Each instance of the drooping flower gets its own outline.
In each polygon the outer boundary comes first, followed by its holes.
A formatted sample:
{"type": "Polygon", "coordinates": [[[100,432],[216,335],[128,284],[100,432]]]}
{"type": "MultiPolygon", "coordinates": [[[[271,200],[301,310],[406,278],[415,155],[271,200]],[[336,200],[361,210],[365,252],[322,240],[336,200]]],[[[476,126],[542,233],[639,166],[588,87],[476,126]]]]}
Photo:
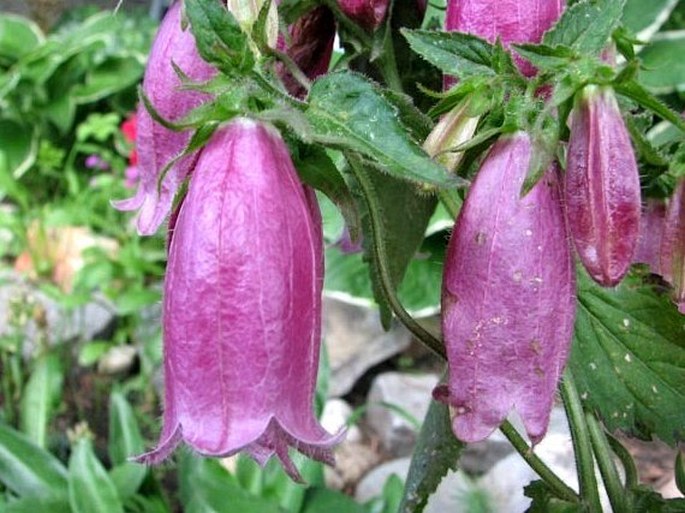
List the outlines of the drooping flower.
{"type": "Polygon", "coordinates": [[[661,265],[661,250],[664,227],[666,216],[666,203],[660,199],[648,198],[642,212],[640,226],[640,234],[633,261],[637,263],[647,264],[653,274],[662,274],[661,265]]]}
{"type": "Polygon", "coordinates": [[[321,219],[313,192],[300,183],[284,142],[273,127],[240,117],[214,135],[199,158],[184,199],[174,223],[164,290],[164,336],[165,410],[159,447],[137,459],[152,464],[165,459],[181,440],[204,455],[225,456],[245,451],[261,464],[275,454],[293,478],[300,478],[288,454],[289,446],[320,461],[332,462],[331,447],[340,437],[328,434],[319,424],[312,410],[320,346],[321,298],[323,279],[323,255],[321,219]]]}
{"type": "Polygon", "coordinates": [[[570,117],[570,136],[568,148],[565,181],[565,201],[570,231],[581,261],[593,279],[601,285],[612,286],[618,284],[628,270],[635,252],[639,235],[641,200],[638,168],[629,134],[622,117],[612,89],[604,87],[587,86],[579,96],[570,117]]]}
{"type": "Polygon", "coordinates": [[[442,297],[442,328],[449,361],[449,384],[436,389],[434,396],[454,407],[453,430],[458,438],[466,442],[475,442],[487,438],[514,409],[519,413],[529,437],[536,444],[546,433],[557,383],[566,362],[570,346],[575,312],[574,275],[563,213],[559,201],[556,167],[552,166],[546,174],[525,197],[519,195],[529,167],[533,146],[529,135],[520,132],[501,138],[489,152],[471,187],[455,225],[446,255],[442,297]]]}
{"type": "Polygon", "coordinates": [[[386,16],[389,3],[389,0],[338,0],[338,4],[343,13],[361,26],[369,30],[374,30],[382,23],[386,16]]]}
{"type": "MultiPolygon", "coordinates": [[[[333,13],[326,6],[318,6],[306,13],[289,27],[290,41],[281,36],[278,41],[278,49],[286,52],[309,79],[313,80],[328,71],[332,55],[336,28],[333,13]]],[[[279,74],[290,94],[300,97],[304,95],[304,89],[292,76],[283,65],[278,67],[279,74]]]]}
{"type": "MultiPolygon", "coordinates": [[[[136,146],[139,158],[140,180],[138,190],[132,198],[114,202],[115,207],[125,211],[138,210],[137,228],[140,235],[149,235],[155,232],[168,214],[178,187],[191,171],[197,155],[190,155],[178,161],[166,174],[160,185],[161,174],[167,164],[184,150],[191,136],[190,132],[174,132],[154,121],[143,105],[139,105],[137,116],[137,129],[136,146]]],[[[181,1],[172,5],[161,24],[150,54],[143,82],[143,91],[161,116],[172,121],[179,119],[208,99],[207,95],[196,91],[180,90],[181,82],[173,67],[172,62],[194,81],[201,82],[209,79],[217,72],[198,55],[194,37],[189,29],[183,30],[181,24],[181,1]]]]}
{"type": "Polygon", "coordinates": [[[661,274],[673,287],[673,297],[681,313],[685,314],[685,179],[681,179],[673,195],[669,201],[666,213],[660,251],[660,260],[661,274]]]}
{"type": "MultiPolygon", "coordinates": [[[[508,46],[513,43],[539,43],[543,35],[559,18],[565,7],[565,0],[448,0],[445,23],[445,29],[449,31],[457,31],[472,34],[493,43],[499,38],[504,45],[508,46]]],[[[535,75],[535,68],[529,63],[515,54],[515,61],[523,74],[529,77],[535,75]]]]}

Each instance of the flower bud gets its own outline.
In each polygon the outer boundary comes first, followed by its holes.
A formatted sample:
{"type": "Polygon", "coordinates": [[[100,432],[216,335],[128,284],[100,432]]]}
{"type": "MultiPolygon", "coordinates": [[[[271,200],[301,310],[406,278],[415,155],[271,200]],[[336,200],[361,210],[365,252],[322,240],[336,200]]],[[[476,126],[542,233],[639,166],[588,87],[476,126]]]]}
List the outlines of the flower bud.
{"type": "Polygon", "coordinates": [[[565,182],[565,201],[570,231],[581,261],[593,279],[603,286],[613,286],[619,283],[628,270],[633,258],[638,241],[641,204],[639,174],[631,141],[612,89],[593,86],[587,86],[579,96],[570,117],[570,134],[565,182]]]}
{"type": "Polygon", "coordinates": [[[323,254],[321,219],[313,192],[301,184],[282,138],[273,127],[240,117],[214,135],[198,159],[187,193],[174,224],[164,288],[164,339],[165,407],[162,433],[158,448],[137,458],[140,462],[157,463],[167,457],[181,440],[203,455],[228,456],[244,450],[262,465],[274,454],[294,479],[301,479],[287,452],[290,446],[319,461],[332,462],[331,447],[340,437],[330,435],[318,424],[313,407],[320,343],[323,254]]]}
{"type": "MultiPolygon", "coordinates": [[[[506,47],[513,43],[539,43],[543,35],[559,18],[565,7],[565,0],[448,0],[445,22],[445,29],[449,31],[457,31],[472,34],[493,43],[499,38],[506,47]]],[[[522,73],[529,77],[535,75],[535,68],[528,62],[515,55],[515,60],[522,73]]]]}
{"type": "Polygon", "coordinates": [[[423,145],[424,150],[439,163],[446,167],[450,171],[455,171],[464,156],[463,152],[447,151],[469,141],[473,137],[480,118],[469,116],[468,111],[469,101],[464,101],[455,107],[441,118],[428,136],[423,145]]]}
{"type": "Polygon", "coordinates": [[[454,407],[453,431],[461,441],[476,442],[487,438],[514,409],[519,413],[530,439],[536,444],[546,433],[557,384],[568,357],[575,314],[574,274],[563,213],[560,205],[556,166],[552,166],[527,195],[521,198],[520,192],[529,168],[533,147],[529,134],[521,132],[500,138],[488,154],[470,189],[454,228],[446,254],[442,293],[442,327],[449,363],[449,385],[436,388],[434,396],[454,407]]]}
{"type": "Polygon", "coordinates": [[[681,179],[673,196],[669,201],[666,213],[661,244],[661,257],[660,261],[661,273],[665,280],[672,284],[674,301],[678,304],[680,313],[685,314],[685,179],[681,179]]]}
{"type": "Polygon", "coordinates": [[[338,0],[339,7],[345,15],[353,20],[363,27],[368,30],[374,30],[382,23],[385,18],[388,8],[389,0],[338,0]]]}
{"type": "MultiPolygon", "coordinates": [[[[139,209],[137,228],[140,235],[150,235],[155,232],[168,214],[178,187],[191,171],[197,155],[189,155],[172,166],[160,182],[162,172],[167,164],[184,150],[192,133],[171,131],[154,121],[142,103],[138,108],[136,148],[138,153],[140,178],[137,193],[131,198],[113,203],[116,208],[127,211],[139,209]]],[[[198,55],[194,37],[189,29],[183,30],[181,26],[181,1],[172,5],[161,24],[151,50],[143,82],[143,91],[159,114],[166,119],[176,121],[208,99],[208,95],[196,91],[180,90],[181,82],[173,67],[172,62],[194,81],[202,82],[210,79],[217,72],[198,55]]]]}

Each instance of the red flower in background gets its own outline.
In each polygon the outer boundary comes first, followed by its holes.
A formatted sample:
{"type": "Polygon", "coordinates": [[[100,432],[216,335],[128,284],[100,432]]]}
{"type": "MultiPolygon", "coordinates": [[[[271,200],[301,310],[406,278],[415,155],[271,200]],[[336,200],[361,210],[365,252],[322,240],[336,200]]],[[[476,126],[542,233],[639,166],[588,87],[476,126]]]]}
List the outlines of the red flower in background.
{"type": "Polygon", "coordinates": [[[125,141],[133,146],[128,156],[129,164],[125,171],[125,186],[128,188],[132,188],[136,186],[138,182],[140,174],[137,166],[138,164],[138,154],[135,145],[137,134],[137,114],[134,112],[121,124],[121,132],[124,137],[125,141]]]}

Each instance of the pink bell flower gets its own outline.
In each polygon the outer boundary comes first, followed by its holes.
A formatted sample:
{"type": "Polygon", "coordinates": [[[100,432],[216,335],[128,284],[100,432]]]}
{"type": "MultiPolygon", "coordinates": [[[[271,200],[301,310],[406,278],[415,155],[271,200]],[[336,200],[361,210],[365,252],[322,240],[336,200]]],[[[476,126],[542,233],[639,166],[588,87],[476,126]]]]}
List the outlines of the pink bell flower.
{"type": "Polygon", "coordinates": [[[575,278],[563,214],[559,200],[556,166],[552,166],[545,175],[526,196],[521,197],[521,188],[528,171],[533,148],[529,134],[519,132],[499,139],[489,152],[469,191],[454,228],[446,255],[442,295],[442,328],[449,364],[449,382],[435,389],[434,397],[453,407],[452,428],[457,438],[468,443],[484,440],[503,422],[512,410],[517,411],[531,440],[536,443],[542,439],[547,430],[557,384],[566,363],[571,343],[575,311],[575,278]]]}
{"type": "MultiPolygon", "coordinates": [[[[561,15],[565,7],[565,0],[448,0],[445,22],[445,29],[449,31],[457,31],[472,34],[493,43],[499,38],[506,47],[513,43],[539,43],[544,33],[551,28],[561,15]]],[[[535,68],[529,63],[515,54],[515,60],[519,68],[524,75],[529,77],[535,74],[535,68]]]]}
{"type": "Polygon", "coordinates": [[[301,479],[288,454],[289,446],[321,462],[332,463],[332,447],[342,435],[329,435],[316,420],[313,407],[320,346],[321,302],[323,279],[323,255],[321,219],[314,193],[300,182],[282,138],[272,126],[239,117],[215,134],[198,159],[187,193],[174,224],[164,290],[164,341],[165,405],[163,428],[158,447],[136,459],[146,463],[159,463],[182,441],[203,455],[224,457],[244,451],[261,464],[275,454],[291,477],[301,479]]]}
{"type": "Polygon", "coordinates": [[[389,0],[338,0],[338,4],[343,13],[348,17],[353,20],[361,26],[368,30],[374,30],[382,23],[386,16],[389,3],[389,0]]]}
{"type": "Polygon", "coordinates": [[[587,86],[578,99],[570,117],[570,136],[567,155],[567,166],[565,178],[565,201],[570,231],[580,260],[592,278],[602,286],[614,286],[619,283],[628,270],[634,256],[639,236],[641,201],[638,167],[628,131],[623,120],[612,89],[593,86],[587,86]]]}
{"type": "MultiPolygon", "coordinates": [[[[177,132],[171,131],[154,121],[144,106],[140,104],[137,114],[136,147],[139,158],[140,181],[136,194],[131,198],[113,203],[116,208],[126,211],[138,210],[137,229],[140,235],[151,235],[156,231],[169,213],[175,195],[179,186],[191,171],[197,155],[190,155],[180,160],[168,171],[160,184],[161,173],[166,165],[184,150],[191,136],[191,131],[177,132]]],[[[143,82],[143,90],[161,116],[172,121],[180,119],[191,110],[209,99],[208,95],[195,91],[179,90],[181,82],[173,68],[172,62],[194,81],[201,82],[211,79],[217,71],[199,57],[194,38],[189,28],[184,31],[181,26],[181,1],[172,5],[161,24],[151,50],[143,82]]]]}

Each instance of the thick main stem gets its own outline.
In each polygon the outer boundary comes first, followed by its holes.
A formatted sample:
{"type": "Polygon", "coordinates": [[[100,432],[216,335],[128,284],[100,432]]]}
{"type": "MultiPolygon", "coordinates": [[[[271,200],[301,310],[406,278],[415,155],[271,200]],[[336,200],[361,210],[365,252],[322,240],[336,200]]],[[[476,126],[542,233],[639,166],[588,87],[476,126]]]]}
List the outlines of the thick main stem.
{"type": "Polygon", "coordinates": [[[576,461],[576,465],[579,483],[580,495],[583,502],[587,507],[588,513],[602,513],[600,498],[594,470],[594,463],[588,427],[586,423],[582,404],[576,388],[572,372],[567,369],[561,382],[560,390],[569,423],[576,461]]]}

